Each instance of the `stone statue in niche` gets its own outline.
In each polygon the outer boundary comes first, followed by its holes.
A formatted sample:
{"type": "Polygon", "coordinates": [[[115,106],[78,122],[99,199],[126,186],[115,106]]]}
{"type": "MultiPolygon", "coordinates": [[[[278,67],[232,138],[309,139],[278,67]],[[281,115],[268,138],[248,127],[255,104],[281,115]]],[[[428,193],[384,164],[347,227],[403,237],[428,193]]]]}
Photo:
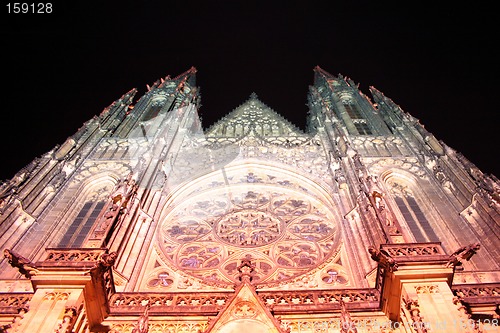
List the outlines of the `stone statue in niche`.
{"type": "Polygon", "coordinates": [[[388,211],[386,202],[384,198],[384,192],[380,188],[377,180],[375,176],[371,176],[366,177],[365,183],[366,189],[366,193],[369,198],[371,204],[375,210],[377,214],[378,219],[385,225],[391,227],[391,232],[399,233],[393,222],[392,214],[388,211]]]}

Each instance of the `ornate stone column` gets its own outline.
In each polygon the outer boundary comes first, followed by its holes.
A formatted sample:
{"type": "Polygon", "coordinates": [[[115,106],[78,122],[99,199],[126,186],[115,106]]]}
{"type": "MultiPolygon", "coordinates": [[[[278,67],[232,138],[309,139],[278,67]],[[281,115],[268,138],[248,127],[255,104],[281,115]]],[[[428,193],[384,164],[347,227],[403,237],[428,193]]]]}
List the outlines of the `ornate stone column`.
{"type": "Polygon", "coordinates": [[[108,254],[105,249],[47,249],[47,255],[44,261],[32,263],[10,251],[5,252],[11,256],[9,262],[31,280],[34,292],[29,304],[29,309],[18,323],[16,332],[25,333],[51,332],[64,333],[73,331],[73,327],[79,319],[81,325],[88,325],[90,332],[106,332],[110,329],[100,324],[109,315],[109,308],[108,299],[114,291],[111,268],[116,257],[114,253],[108,254]]]}

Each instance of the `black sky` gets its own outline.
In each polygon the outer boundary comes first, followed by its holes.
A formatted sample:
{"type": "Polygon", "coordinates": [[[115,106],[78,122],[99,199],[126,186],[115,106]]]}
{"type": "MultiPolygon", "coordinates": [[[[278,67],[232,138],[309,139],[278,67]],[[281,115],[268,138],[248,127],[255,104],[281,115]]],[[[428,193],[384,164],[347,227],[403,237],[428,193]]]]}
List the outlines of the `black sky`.
{"type": "Polygon", "coordinates": [[[78,1],[54,2],[52,14],[8,14],[4,2],[0,27],[2,60],[2,110],[1,114],[0,179],[10,178],[22,167],[64,141],[88,120],[132,88],[138,88],[141,96],[147,85],[167,75],[175,76],[194,66],[198,69],[197,82],[201,89],[203,124],[207,127],[242,103],[253,91],[268,105],[298,126],[304,129],[307,112],[306,99],[309,85],[313,82],[313,69],[317,64],[332,74],[340,73],[353,79],[368,95],[368,86],[374,86],[423,123],[428,130],[451,147],[461,152],[484,172],[500,175],[500,169],[497,163],[499,123],[497,98],[499,69],[497,44],[499,40],[498,20],[493,9],[466,5],[449,7],[402,2],[401,7],[384,5],[380,2],[292,1],[78,1]]]}

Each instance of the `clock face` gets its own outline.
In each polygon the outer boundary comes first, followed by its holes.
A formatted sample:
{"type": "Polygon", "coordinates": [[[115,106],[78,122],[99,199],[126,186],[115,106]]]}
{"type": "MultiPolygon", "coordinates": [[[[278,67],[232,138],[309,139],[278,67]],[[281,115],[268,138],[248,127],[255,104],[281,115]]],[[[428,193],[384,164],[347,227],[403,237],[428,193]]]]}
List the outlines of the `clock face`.
{"type": "Polygon", "coordinates": [[[295,278],[324,266],[338,251],[340,244],[340,232],[337,220],[327,206],[311,195],[295,190],[257,184],[247,184],[243,186],[236,186],[211,190],[191,196],[171,210],[161,223],[158,240],[164,259],[171,268],[200,279],[209,284],[220,285],[234,285],[238,280],[238,268],[243,258],[250,257],[255,266],[254,282],[259,285],[274,284],[295,278]]]}

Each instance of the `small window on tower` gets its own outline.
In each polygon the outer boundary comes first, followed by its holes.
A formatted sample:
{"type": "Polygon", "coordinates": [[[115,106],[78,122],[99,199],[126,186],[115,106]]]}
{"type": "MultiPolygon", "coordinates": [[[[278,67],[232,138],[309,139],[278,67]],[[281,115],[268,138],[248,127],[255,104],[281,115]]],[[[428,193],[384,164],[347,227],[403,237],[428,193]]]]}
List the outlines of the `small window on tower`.
{"type": "Polygon", "coordinates": [[[348,114],[351,119],[364,119],[362,115],[356,106],[351,103],[345,103],[344,106],[348,114]]]}
{"type": "Polygon", "coordinates": [[[351,134],[366,135],[371,135],[372,131],[363,115],[360,110],[358,106],[350,99],[346,99],[341,100],[345,110],[353,125],[355,126],[357,133],[353,133],[351,134]]]}
{"type": "Polygon", "coordinates": [[[147,121],[153,119],[158,116],[162,108],[162,105],[158,104],[154,104],[156,105],[153,105],[147,110],[142,119],[142,121],[147,121]]]}
{"type": "Polygon", "coordinates": [[[370,135],[372,134],[371,130],[367,124],[365,123],[367,122],[357,122],[354,124],[357,130],[359,135],[370,135]]]}

